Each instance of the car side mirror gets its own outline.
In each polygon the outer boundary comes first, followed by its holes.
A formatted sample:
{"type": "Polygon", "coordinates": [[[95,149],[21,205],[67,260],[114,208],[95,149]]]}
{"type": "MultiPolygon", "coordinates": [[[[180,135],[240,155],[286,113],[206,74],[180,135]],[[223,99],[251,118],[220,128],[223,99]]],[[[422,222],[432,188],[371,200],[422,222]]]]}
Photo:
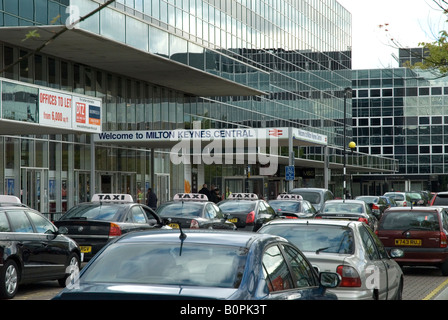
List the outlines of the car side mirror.
{"type": "Polygon", "coordinates": [[[64,226],[60,226],[62,227],[59,227],[57,232],[58,234],[62,234],[63,235],[68,234],[68,228],[64,226]]]}
{"type": "Polygon", "coordinates": [[[320,285],[326,288],[333,288],[338,287],[341,281],[341,278],[339,274],[332,272],[322,272],[320,273],[319,274],[319,279],[320,285]]]}

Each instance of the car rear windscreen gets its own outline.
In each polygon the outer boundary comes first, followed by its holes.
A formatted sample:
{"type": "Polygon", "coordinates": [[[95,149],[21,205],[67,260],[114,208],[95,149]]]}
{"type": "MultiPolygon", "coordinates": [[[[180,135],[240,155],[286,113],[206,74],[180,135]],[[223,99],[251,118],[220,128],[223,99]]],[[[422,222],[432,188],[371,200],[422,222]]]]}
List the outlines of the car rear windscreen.
{"type": "Polygon", "coordinates": [[[395,212],[391,212],[384,216],[382,222],[381,220],[380,229],[387,230],[412,230],[433,231],[439,231],[439,221],[438,216],[436,212],[412,211],[407,212],[399,211],[395,212]]]}
{"type": "Polygon", "coordinates": [[[437,194],[435,197],[433,205],[448,205],[448,194],[437,194]]]}

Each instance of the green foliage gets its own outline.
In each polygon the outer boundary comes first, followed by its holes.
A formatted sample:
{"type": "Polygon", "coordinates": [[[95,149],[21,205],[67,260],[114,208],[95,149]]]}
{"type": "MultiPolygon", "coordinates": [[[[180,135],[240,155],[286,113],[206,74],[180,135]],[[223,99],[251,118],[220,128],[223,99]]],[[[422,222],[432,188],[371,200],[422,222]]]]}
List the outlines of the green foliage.
{"type": "Polygon", "coordinates": [[[434,42],[430,43],[424,42],[418,44],[424,48],[423,61],[416,63],[411,66],[408,62],[408,66],[412,68],[417,68],[425,70],[437,71],[442,74],[448,74],[448,32],[444,30],[439,33],[439,38],[434,42]]]}

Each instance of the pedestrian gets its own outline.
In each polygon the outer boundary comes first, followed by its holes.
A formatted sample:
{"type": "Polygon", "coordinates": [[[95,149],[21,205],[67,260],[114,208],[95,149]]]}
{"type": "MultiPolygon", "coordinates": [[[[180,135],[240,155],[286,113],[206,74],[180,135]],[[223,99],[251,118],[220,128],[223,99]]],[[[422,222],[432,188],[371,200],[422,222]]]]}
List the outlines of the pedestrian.
{"type": "Polygon", "coordinates": [[[211,198],[211,194],[208,188],[207,189],[207,184],[203,184],[203,185],[202,189],[198,192],[201,194],[202,194],[206,195],[209,200],[211,198]]]}
{"type": "Polygon", "coordinates": [[[152,188],[148,188],[147,195],[147,204],[151,209],[156,210],[157,206],[157,202],[158,200],[156,195],[152,190],[152,188]]]}
{"type": "Polygon", "coordinates": [[[213,202],[217,204],[218,203],[222,200],[222,195],[220,194],[220,190],[219,188],[215,188],[214,193],[214,200],[213,202]]]}

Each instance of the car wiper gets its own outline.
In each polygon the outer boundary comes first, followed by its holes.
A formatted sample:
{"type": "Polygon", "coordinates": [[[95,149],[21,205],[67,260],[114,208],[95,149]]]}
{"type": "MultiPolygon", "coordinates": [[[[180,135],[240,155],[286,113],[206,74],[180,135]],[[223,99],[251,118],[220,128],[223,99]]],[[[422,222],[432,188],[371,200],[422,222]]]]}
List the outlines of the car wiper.
{"type": "Polygon", "coordinates": [[[329,249],[331,247],[325,247],[323,248],[317,249],[315,253],[318,254],[322,251],[329,249]]]}
{"type": "Polygon", "coordinates": [[[403,235],[407,232],[411,230],[431,230],[431,228],[427,227],[423,227],[413,226],[415,227],[411,227],[407,229],[402,232],[403,235]]]}

